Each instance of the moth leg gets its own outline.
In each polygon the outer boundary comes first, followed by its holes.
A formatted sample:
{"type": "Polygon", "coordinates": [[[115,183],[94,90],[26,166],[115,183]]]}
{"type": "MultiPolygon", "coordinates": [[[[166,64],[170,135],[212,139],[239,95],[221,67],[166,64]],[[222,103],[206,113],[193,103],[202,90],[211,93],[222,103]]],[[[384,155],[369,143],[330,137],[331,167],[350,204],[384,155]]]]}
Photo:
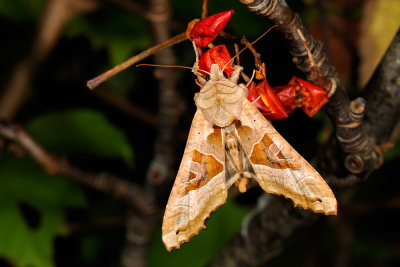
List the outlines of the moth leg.
{"type": "Polygon", "coordinates": [[[249,183],[249,178],[246,177],[238,179],[235,183],[235,185],[241,193],[243,193],[247,191],[247,186],[249,183]]]}
{"type": "Polygon", "coordinates": [[[199,54],[197,50],[197,48],[194,41],[192,41],[192,43],[195,53],[196,58],[196,62],[200,61],[199,60],[199,54]]]}
{"type": "Polygon", "coordinates": [[[250,102],[253,104],[258,101],[261,97],[261,94],[259,94],[259,96],[254,100],[250,102]]]}
{"type": "Polygon", "coordinates": [[[246,89],[248,87],[253,80],[255,75],[255,71],[254,69],[251,77],[247,84],[246,85],[246,89]]]}

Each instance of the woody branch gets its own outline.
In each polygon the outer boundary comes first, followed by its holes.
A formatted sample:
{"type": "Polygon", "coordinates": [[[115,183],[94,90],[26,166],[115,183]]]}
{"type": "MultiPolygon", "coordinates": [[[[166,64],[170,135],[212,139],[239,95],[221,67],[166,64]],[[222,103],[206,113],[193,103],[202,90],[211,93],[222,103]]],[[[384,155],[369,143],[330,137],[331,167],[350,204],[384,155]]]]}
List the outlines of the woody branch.
{"type": "MultiPolygon", "coordinates": [[[[284,246],[286,241],[292,234],[297,229],[312,222],[321,216],[296,208],[288,201],[280,197],[268,196],[267,205],[261,205],[255,211],[247,223],[242,225],[242,230],[234,238],[211,262],[210,266],[258,266],[263,265],[271,259],[280,253],[284,246]]],[[[396,35],[385,55],[366,88],[363,94],[366,100],[367,105],[365,119],[363,124],[368,130],[371,136],[376,139],[377,144],[385,151],[400,137],[400,85],[398,77],[400,72],[400,30],[396,35]]],[[[340,201],[343,207],[345,201],[340,201]]]]}
{"type": "MultiPolygon", "coordinates": [[[[177,78],[173,69],[160,68],[155,70],[155,76],[158,80],[159,84],[159,107],[157,119],[158,136],[154,148],[154,156],[147,173],[146,182],[148,190],[152,194],[155,199],[164,199],[174,175],[173,171],[173,167],[176,160],[175,145],[175,139],[177,126],[179,117],[182,111],[182,104],[176,88],[177,78]]],[[[143,216],[130,212],[127,223],[128,239],[122,257],[123,266],[147,266],[147,257],[153,232],[157,224],[161,218],[161,211],[157,210],[156,212],[147,216],[143,216]]],[[[151,0],[146,18],[149,20],[151,29],[153,34],[154,43],[165,43],[170,37],[170,6],[168,0],[151,0]]],[[[168,47],[154,55],[154,60],[156,64],[163,65],[174,65],[176,61],[172,48],[168,47]]]]}
{"type": "MultiPolygon", "coordinates": [[[[327,78],[332,79],[336,87],[325,109],[331,117],[336,126],[338,140],[344,152],[348,154],[348,163],[355,159],[357,164],[353,165],[353,172],[357,173],[370,171],[379,164],[379,159],[373,150],[373,139],[379,145],[382,151],[390,147],[399,136],[400,90],[397,77],[400,70],[400,64],[395,62],[400,56],[400,33],[397,34],[380,65],[363,93],[364,101],[361,97],[351,104],[334,69],[329,63],[322,49],[322,44],[311,38],[302,25],[298,15],[293,13],[284,1],[242,1],[249,6],[250,11],[254,7],[259,7],[256,11],[269,18],[279,25],[279,28],[291,45],[295,64],[313,80],[312,70],[303,42],[299,40],[296,28],[301,30],[320,71],[327,78]],[[364,122],[361,121],[365,111],[365,117],[364,122]],[[365,133],[367,128],[369,136],[365,133]]],[[[298,228],[316,219],[318,215],[312,215],[307,212],[295,209],[289,205],[285,205],[286,201],[273,196],[267,208],[261,209],[252,218],[249,223],[243,226],[246,229],[236,236],[233,240],[212,262],[210,266],[251,266],[264,264],[280,252],[283,248],[285,240],[298,228]]],[[[354,182],[360,179],[356,176],[351,174],[346,180],[354,182]]]]}
{"type": "Polygon", "coordinates": [[[364,119],[367,131],[372,134],[378,147],[381,152],[384,152],[391,148],[400,136],[400,124],[399,120],[400,116],[400,64],[399,60],[400,56],[400,28],[394,38],[384,57],[366,86],[361,95],[366,99],[367,106],[364,119]]]}
{"type": "Polygon", "coordinates": [[[258,15],[266,17],[278,25],[278,28],[284,36],[290,46],[290,52],[297,67],[299,69],[307,75],[308,79],[325,89],[328,93],[330,97],[329,102],[324,106],[324,110],[328,113],[336,128],[336,139],[346,157],[344,163],[337,160],[343,155],[335,155],[335,159],[328,159],[325,163],[324,168],[326,173],[343,173],[346,168],[348,173],[347,179],[353,181],[358,181],[357,177],[362,177],[377,167],[380,161],[379,155],[374,151],[374,140],[368,134],[362,121],[365,108],[365,101],[361,97],[351,102],[346,94],[342,83],[338,77],[335,69],[330,63],[323,49],[322,43],[312,38],[307,31],[301,21],[300,16],[292,11],[287,4],[285,0],[239,0],[246,5],[250,11],[258,15]],[[310,60],[309,52],[311,53],[313,60],[310,60]],[[336,164],[329,164],[334,160],[336,164]]]}

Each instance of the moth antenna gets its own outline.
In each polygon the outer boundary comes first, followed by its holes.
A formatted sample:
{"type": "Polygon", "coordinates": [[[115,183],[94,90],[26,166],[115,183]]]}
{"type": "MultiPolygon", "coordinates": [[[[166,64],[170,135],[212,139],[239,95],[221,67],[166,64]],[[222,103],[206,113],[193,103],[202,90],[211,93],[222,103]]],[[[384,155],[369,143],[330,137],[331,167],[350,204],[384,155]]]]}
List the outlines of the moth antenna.
{"type": "Polygon", "coordinates": [[[209,75],[211,75],[210,72],[208,72],[204,70],[196,70],[195,68],[191,67],[176,65],[166,65],[150,64],[139,64],[135,66],[137,67],[144,66],[158,67],[169,68],[178,68],[189,69],[196,72],[203,72],[209,75]]]}
{"type": "Polygon", "coordinates": [[[255,75],[255,71],[253,68],[253,72],[252,75],[250,79],[246,85],[246,87],[248,87],[252,81],[255,75]]]}
{"type": "MultiPolygon", "coordinates": [[[[263,37],[269,32],[273,29],[279,25],[275,25],[271,27],[267,30],[259,37],[257,39],[250,43],[250,45],[252,45],[258,41],[263,37]]],[[[249,48],[247,45],[246,47],[240,50],[235,56],[231,58],[232,59],[228,61],[223,68],[222,71],[228,66],[228,64],[232,62],[232,60],[239,56],[243,51],[249,48]]]]}
{"type": "Polygon", "coordinates": [[[199,59],[199,54],[197,50],[197,48],[194,41],[192,41],[192,43],[195,53],[196,59],[196,63],[199,59]]]}
{"type": "Polygon", "coordinates": [[[297,28],[296,30],[299,36],[302,41],[307,52],[309,58],[314,68],[317,68],[317,65],[312,54],[306,41],[304,37],[304,36],[300,30],[300,29],[297,28]]]}
{"type": "Polygon", "coordinates": [[[297,28],[296,30],[300,38],[303,43],[310,61],[311,65],[311,72],[309,78],[309,79],[313,80],[315,84],[323,88],[327,91],[329,97],[333,95],[336,89],[336,83],[334,79],[325,77],[321,72],[317,65],[306,41],[301,31],[297,28]]]}

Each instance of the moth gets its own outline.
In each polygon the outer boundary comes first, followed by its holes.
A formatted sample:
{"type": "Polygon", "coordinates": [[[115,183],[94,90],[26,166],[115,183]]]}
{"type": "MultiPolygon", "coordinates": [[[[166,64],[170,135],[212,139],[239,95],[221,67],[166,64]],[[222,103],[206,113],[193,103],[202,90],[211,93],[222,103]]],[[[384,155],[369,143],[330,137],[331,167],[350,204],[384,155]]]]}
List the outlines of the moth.
{"type": "Polygon", "coordinates": [[[191,127],[183,157],[165,211],[162,228],[162,239],[168,251],[175,249],[205,228],[205,220],[220,206],[225,203],[229,189],[233,184],[242,192],[246,191],[249,180],[254,178],[265,192],[281,195],[292,200],[294,205],[320,213],[334,216],[337,212],[337,203],[334,195],[329,187],[315,169],[292,148],[247,98],[248,91],[245,85],[237,84],[243,67],[235,65],[232,73],[228,79],[218,64],[212,64],[206,80],[202,71],[194,71],[197,77],[197,82],[201,88],[194,98],[197,108],[191,127]]]}

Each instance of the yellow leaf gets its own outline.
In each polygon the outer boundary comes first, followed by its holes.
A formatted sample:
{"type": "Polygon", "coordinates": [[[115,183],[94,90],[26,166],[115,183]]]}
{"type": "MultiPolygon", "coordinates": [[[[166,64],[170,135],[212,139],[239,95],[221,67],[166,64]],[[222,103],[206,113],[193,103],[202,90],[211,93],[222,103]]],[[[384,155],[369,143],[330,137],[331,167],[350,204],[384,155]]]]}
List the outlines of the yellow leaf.
{"type": "Polygon", "coordinates": [[[359,84],[360,88],[364,88],[384,54],[398,29],[400,25],[400,21],[399,17],[400,11],[400,0],[367,0],[363,9],[363,16],[361,24],[361,32],[359,46],[360,55],[359,76],[359,84]]]}

